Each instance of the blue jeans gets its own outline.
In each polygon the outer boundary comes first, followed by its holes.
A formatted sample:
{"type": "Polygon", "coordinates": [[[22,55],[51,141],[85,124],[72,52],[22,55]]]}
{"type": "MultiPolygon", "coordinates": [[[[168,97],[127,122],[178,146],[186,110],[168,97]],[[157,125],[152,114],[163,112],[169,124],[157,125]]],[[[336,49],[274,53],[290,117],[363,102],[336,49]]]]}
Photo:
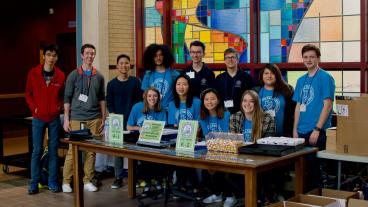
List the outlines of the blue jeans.
{"type": "Polygon", "coordinates": [[[55,182],[57,181],[58,165],[58,152],[57,154],[58,146],[58,135],[60,127],[60,121],[59,116],[53,120],[49,122],[45,122],[39,119],[35,118],[32,121],[32,138],[33,148],[31,162],[31,183],[38,183],[40,179],[41,166],[40,162],[43,152],[43,143],[45,131],[46,127],[48,127],[48,143],[49,165],[49,176],[48,181],[55,182]]]}
{"type": "Polygon", "coordinates": [[[126,170],[124,168],[124,158],[122,157],[114,157],[114,165],[115,177],[118,179],[122,179],[127,176],[126,170]]]}

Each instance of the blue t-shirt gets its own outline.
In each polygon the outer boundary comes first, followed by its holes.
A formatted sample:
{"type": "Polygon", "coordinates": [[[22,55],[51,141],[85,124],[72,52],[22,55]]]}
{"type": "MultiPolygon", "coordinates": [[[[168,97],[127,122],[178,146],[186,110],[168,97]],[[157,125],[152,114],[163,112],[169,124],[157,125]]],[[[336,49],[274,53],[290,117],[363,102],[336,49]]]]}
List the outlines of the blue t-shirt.
{"type": "Polygon", "coordinates": [[[161,104],[164,109],[166,109],[171,101],[173,100],[173,84],[176,78],[179,74],[176,70],[168,69],[161,73],[156,71],[150,71],[145,74],[142,82],[142,86],[141,89],[144,90],[151,86],[155,87],[160,93],[162,95],[161,100],[161,104]]]}
{"type": "Polygon", "coordinates": [[[203,135],[205,136],[210,132],[228,132],[229,130],[230,111],[226,111],[224,112],[224,116],[221,120],[219,117],[215,116],[208,116],[204,119],[200,119],[199,122],[200,125],[202,129],[203,135]]]}
{"type": "Polygon", "coordinates": [[[264,111],[268,113],[272,116],[273,115],[271,111],[274,111],[276,127],[276,136],[282,136],[283,132],[284,113],[285,111],[285,100],[284,96],[280,94],[280,95],[273,97],[274,91],[272,90],[268,90],[262,87],[259,92],[259,97],[261,102],[261,106],[264,111]]]}
{"type": "Polygon", "coordinates": [[[168,115],[168,124],[170,124],[179,125],[179,121],[182,120],[197,120],[199,119],[200,107],[200,100],[194,96],[192,106],[189,108],[186,107],[186,103],[181,102],[180,104],[180,108],[176,108],[175,103],[174,101],[170,102],[169,106],[168,115]]]}
{"type": "Polygon", "coordinates": [[[144,105],[143,102],[136,103],[133,107],[128,120],[127,125],[132,126],[137,126],[141,127],[143,125],[143,121],[146,120],[150,120],[165,121],[166,123],[166,113],[165,111],[155,112],[154,110],[150,110],[147,114],[143,114],[142,110],[143,110],[144,105]]]}
{"type": "Polygon", "coordinates": [[[243,123],[243,127],[244,141],[249,142],[253,141],[252,140],[252,121],[250,120],[245,119],[243,123]]]}
{"type": "MultiPolygon", "coordinates": [[[[293,96],[293,100],[301,105],[303,104],[307,107],[305,112],[300,111],[298,124],[297,131],[304,134],[312,131],[316,125],[319,119],[322,110],[324,105],[323,102],[325,99],[329,99],[334,100],[335,87],[335,83],[333,77],[328,73],[324,70],[320,68],[313,77],[309,77],[308,73],[304,75],[298,79],[294,95],[293,96]]],[[[323,129],[329,128],[331,124],[332,110],[328,118],[324,124],[323,129]]]]}

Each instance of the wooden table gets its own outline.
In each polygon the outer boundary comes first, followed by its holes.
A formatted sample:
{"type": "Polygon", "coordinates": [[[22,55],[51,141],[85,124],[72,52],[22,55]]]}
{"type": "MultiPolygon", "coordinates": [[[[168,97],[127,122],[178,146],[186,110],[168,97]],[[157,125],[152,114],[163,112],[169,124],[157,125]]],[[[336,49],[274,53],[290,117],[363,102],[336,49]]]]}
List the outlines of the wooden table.
{"type": "Polygon", "coordinates": [[[91,151],[128,158],[128,197],[134,198],[136,193],[134,179],[134,164],[135,160],[139,160],[186,167],[206,169],[212,171],[219,171],[245,175],[245,207],[257,207],[257,175],[258,173],[289,164],[295,164],[295,174],[296,178],[295,189],[295,194],[299,194],[304,192],[305,176],[305,159],[306,155],[317,152],[317,148],[305,148],[297,152],[281,157],[277,157],[267,156],[224,153],[218,153],[210,152],[188,156],[176,155],[175,150],[164,149],[164,150],[141,147],[127,143],[123,146],[113,146],[109,144],[94,140],[95,141],[67,141],[72,144],[73,156],[74,178],[75,206],[79,207],[84,206],[83,193],[83,184],[81,175],[83,168],[81,164],[81,151],[91,151]]]}

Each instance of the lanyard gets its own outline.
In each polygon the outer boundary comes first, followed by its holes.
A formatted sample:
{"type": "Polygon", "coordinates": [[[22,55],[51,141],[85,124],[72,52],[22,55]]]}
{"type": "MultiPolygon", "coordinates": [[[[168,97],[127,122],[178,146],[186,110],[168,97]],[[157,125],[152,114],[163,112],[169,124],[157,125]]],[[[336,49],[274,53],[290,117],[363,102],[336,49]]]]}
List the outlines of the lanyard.
{"type": "MultiPolygon", "coordinates": [[[[227,84],[229,76],[230,76],[228,72],[226,72],[227,74],[226,73],[225,84],[225,100],[229,100],[227,99],[229,98],[227,92],[228,94],[227,86],[228,88],[228,84],[227,84]]],[[[238,72],[239,72],[238,70],[235,76],[234,75],[233,81],[231,95],[231,100],[234,94],[234,90],[235,86],[234,86],[237,80],[238,72]]]]}
{"type": "Polygon", "coordinates": [[[310,83],[310,87],[309,85],[308,92],[306,98],[305,103],[303,103],[303,98],[302,98],[304,93],[304,89],[303,91],[305,84],[305,83],[307,79],[308,76],[306,77],[303,83],[301,97],[302,104],[305,104],[306,106],[310,93],[310,89],[311,89],[314,78],[316,77],[319,71],[319,67],[316,72],[312,78],[311,82],[310,83]]]}
{"type": "Polygon", "coordinates": [[[81,74],[81,79],[80,84],[81,82],[80,86],[81,84],[81,91],[82,95],[84,91],[84,87],[83,80],[84,78],[82,77],[86,76],[87,78],[87,92],[88,93],[84,94],[88,96],[89,94],[89,92],[91,84],[90,81],[91,83],[91,76],[87,76],[83,74],[81,74]]]}

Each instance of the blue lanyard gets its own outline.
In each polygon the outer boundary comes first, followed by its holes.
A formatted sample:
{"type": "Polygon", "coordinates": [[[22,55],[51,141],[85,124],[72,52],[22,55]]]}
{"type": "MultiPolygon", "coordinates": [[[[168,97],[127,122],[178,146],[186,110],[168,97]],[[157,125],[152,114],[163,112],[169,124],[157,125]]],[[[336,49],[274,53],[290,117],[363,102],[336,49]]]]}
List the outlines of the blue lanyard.
{"type": "Polygon", "coordinates": [[[316,77],[319,71],[319,67],[316,72],[312,78],[312,79],[310,83],[310,88],[309,86],[307,96],[304,104],[303,102],[303,98],[302,98],[304,93],[304,89],[303,91],[305,85],[306,79],[307,81],[308,76],[306,77],[303,83],[302,89],[300,90],[302,90],[301,97],[302,104],[306,105],[307,102],[310,95],[310,89],[311,89],[314,78],[316,77]]]}

